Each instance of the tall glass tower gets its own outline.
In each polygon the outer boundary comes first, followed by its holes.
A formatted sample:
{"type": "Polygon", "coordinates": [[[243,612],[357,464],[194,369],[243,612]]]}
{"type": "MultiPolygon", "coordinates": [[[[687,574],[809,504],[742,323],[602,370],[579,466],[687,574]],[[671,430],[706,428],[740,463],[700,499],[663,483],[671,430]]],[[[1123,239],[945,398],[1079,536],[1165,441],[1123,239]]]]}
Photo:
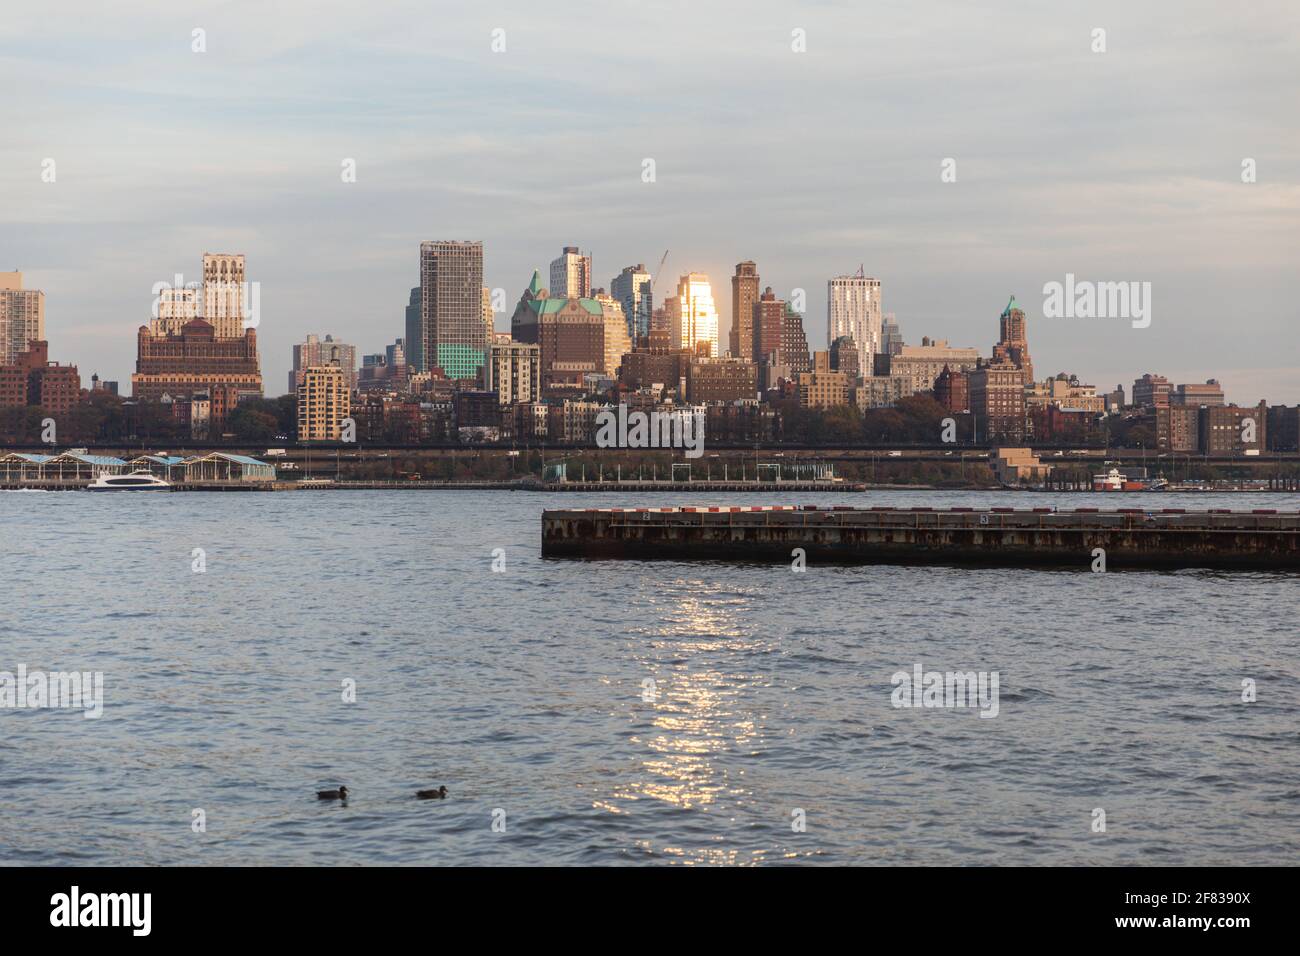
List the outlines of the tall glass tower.
{"type": "Polygon", "coordinates": [[[425,371],[440,367],[449,379],[474,379],[485,362],[489,344],[484,320],[483,299],[483,245],[481,241],[424,241],[420,246],[422,366],[425,371]]]}
{"type": "Polygon", "coordinates": [[[680,278],[676,295],[668,298],[667,306],[671,333],[675,347],[697,351],[701,344],[707,345],[710,356],[719,356],[719,320],[708,276],[701,273],[690,273],[680,278]]]}
{"type": "Polygon", "coordinates": [[[651,290],[652,278],[643,263],[635,266],[624,267],[620,274],[611,281],[611,295],[622,304],[624,314],[627,319],[629,337],[634,345],[637,339],[648,336],[653,312],[653,299],[651,290]]]}

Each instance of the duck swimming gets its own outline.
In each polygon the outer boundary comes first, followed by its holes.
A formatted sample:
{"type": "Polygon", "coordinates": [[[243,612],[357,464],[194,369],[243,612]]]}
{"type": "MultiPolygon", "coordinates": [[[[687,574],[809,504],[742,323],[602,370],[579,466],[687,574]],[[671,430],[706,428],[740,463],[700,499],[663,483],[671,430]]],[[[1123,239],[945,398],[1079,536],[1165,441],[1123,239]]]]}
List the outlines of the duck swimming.
{"type": "Polygon", "coordinates": [[[348,788],[341,785],[338,789],[318,791],[316,796],[321,800],[342,800],[346,801],[348,794],[348,788]]]}
{"type": "Polygon", "coordinates": [[[447,788],[443,785],[436,789],[421,790],[416,793],[417,798],[422,799],[445,799],[447,792],[447,788]]]}

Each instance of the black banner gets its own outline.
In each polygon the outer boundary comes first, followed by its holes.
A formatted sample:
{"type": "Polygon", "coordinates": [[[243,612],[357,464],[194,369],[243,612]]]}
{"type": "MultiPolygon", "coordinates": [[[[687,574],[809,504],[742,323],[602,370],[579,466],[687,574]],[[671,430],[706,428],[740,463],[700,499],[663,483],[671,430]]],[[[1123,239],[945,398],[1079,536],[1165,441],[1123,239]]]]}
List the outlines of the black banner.
{"type": "Polygon", "coordinates": [[[670,874],[665,867],[635,870],[363,868],[0,869],[8,941],[76,934],[78,943],[105,940],[248,940],[251,926],[271,940],[282,938],[319,945],[374,939],[375,931],[423,934],[439,923],[434,938],[445,945],[466,928],[465,919],[481,913],[493,935],[504,925],[539,931],[559,920],[567,936],[581,936],[586,925],[597,939],[600,927],[621,912],[638,931],[662,929],[664,921],[707,921],[714,935],[730,927],[742,937],[769,932],[773,920],[800,927],[893,938],[902,927],[911,939],[934,930],[936,943],[987,938],[986,933],[1045,932],[1062,939],[1123,938],[1141,942],[1203,939],[1225,947],[1280,932],[1288,923],[1283,913],[1294,874],[1285,869],[1192,868],[1066,869],[855,869],[791,867],[752,874],[707,870],[670,874]]]}

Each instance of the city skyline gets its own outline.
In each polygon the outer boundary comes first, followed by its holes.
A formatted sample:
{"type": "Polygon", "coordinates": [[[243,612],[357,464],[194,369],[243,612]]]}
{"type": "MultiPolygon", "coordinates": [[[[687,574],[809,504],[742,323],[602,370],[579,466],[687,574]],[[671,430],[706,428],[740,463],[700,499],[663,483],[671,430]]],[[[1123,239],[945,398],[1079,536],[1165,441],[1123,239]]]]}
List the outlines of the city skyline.
{"type": "Polygon", "coordinates": [[[14,873],[12,927],[21,939],[61,928],[163,940],[243,917],[325,938],[340,920],[311,919],[342,868],[371,868],[343,936],[422,923],[413,869],[866,869],[888,878],[884,918],[1098,935],[1168,929],[1232,943],[1282,923],[1273,873],[1300,860],[1294,617],[1300,601],[1300,4],[1283,0],[1027,3],[1023,0],[480,2],[9,3],[0,26],[0,523],[4,528],[0,720],[5,721],[0,867],[14,873]]]}
{"type": "MultiPolygon", "coordinates": [[[[1168,365],[1140,369],[1136,367],[1120,370],[1120,377],[1113,383],[1104,380],[1084,369],[1071,366],[1053,367],[1056,371],[1048,371],[1050,363],[1040,363],[1038,378],[1045,379],[1061,374],[1075,376],[1103,392],[1115,386],[1130,388],[1133,381],[1144,375],[1155,374],[1173,381],[1194,384],[1212,382],[1221,386],[1229,404],[1253,405],[1258,400],[1281,405],[1300,404],[1300,375],[1295,375],[1294,400],[1278,398],[1261,390],[1263,386],[1243,384],[1244,379],[1238,379],[1236,388],[1243,396],[1240,400],[1236,397],[1231,374],[1217,371],[1215,366],[1207,364],[1205,372],[1185,377],[1172,374],[1168,365]],[[1252,386],[1258,391],[1254,398],[1244,396],[1252,386]]],[[[168,314],[184,315],[183,319],[173,319],[170,323],[177,332],[185,319],[197,317],[208,321],[206,300],[213,297],[206,281],[194,280],[189,289],[173,284],[183,279],[189,284],[191,279],[177,271],[168,280],[160,280],[151,300],[155,313],[135,325],[132,335],[142,325],[154,330],[169,328],[168,314]],[[182,301],[178,296],[182,293],[191,298],[182,301]]],[[[734,288],[735,273],[728,273],[724,282],[720,283],[707,274],[691,271],[672,279],[662,276],[656,277],[656,282],[666,283],[671,291],[663,292],[663,285],[656,284],[657,296],[656,303],[665,303],[679,290],[678,286],[689,278],[711,285],[716,336],[714,343],[723,355],[731,354],[730,332],[733,320],[731,293],[722,293],[727,286],[734,288]]],[[[246,256],[242,253],[203,253],[205,272],[209,260],[239,262],[239,282],[227,289],[223,278],[222,295],[233,297],[246,316],[246,325],[261,333],[261,308],[251,307],[246,300],[251,297],[254,303],[261,297],[261,285],[253,268],[246,277],[243,272],[246,256]]],[[[350,346],[356,359],[354,369],[362,356],[380,353],[391,348],[393,341],[410,337],[404,305],[396,309],[397,316],[386,329],[377,332],[383,341],[350,346]]],[[[288,349],[290,357],[279,374],[281,379],[294,376],[296,351],[304,340],[312,336],[333,335],[323,330],[346,323],[326,320],[299,331],[288,349]]],[[[417,243],[422,259],[427,248],[441,246],[476,248],[483,262],[482,273],[487,274],[488,249],[481,240],[425,240],[417,243]]],[[[62,363],[81,368],[88,379],[93,373],[99,380],[131,382],[138,362],[132,360],[129,371],[121,375],[105,374],[102,365],[92,363],[88,370],[61,354],[62,363]]],[[[263,344],[259,349],[259,361],[263,380],[270,383],[276,373],[266,370],[277,368],[280,360],[263,344]]],[[[832,342],[818,342],[816,328],[817,320],[805,313],[797,313],[808,335],[810,322],[814,323],[814,330],[807,340],[810,352],[831,350],[832,342]]],[[[989,336],[986,327],[973,329],[971,341],[955,342],[956,346],[972,347],[984,353],[988,343],[997,341],[989,336]]],[[[871,287],[877,313],[881,313],[881,305],[887,283],[868,273],[865,280],[871,287]]],[[[592,274],[589,291],[594,294],[601,291],[608,297],[611,284],[602,287],[598,281],[599,272],[591,264],[593,256],[584,250],[583,257],[592,274]]],[[[900,320],[903,341],[910,347],[937,340],[934,335],[920,333],[910,334],[906,325],[900,320]]],[[[509,335],[511,308],[494,311],[494,333],[509,335]]],[[[1037,332],[1040,326],[1054,320],[1027,315],[1020,321],[1027,322],[1030,330],[1037,332]]],[[[35,289],[24,276],[22,280],[27,294],[40,296],[42,308],[48,300],[44,289],[35,289]]],[[[843,282],[863,282],[861,276],[855,281],[851,275],[830,276],[826,283],[829,288],[843,282]]],[[[493,288],[483,285],[482,304],[484,310],[488,310],[493,288]]],[[[46,325],[44,342],[59,342],[56,330],[46,325]]],[[[830,314],[829,290],[826,321],[828,338],[836,320],[830,314]]],[[[624,266],[610,279],[617,280],[621,274],[640,266],[624,266]]],[[[548,267],[540,266],[533,270],[534,282],[538,276],[544,275],[548,267]]],[[[755,267],[754,260],[745,260],[737,266],[755,267]]],[[[505,289],[506,302],[514,301],[511,290],[505,289]]],[[[1012,293],[1011,300],[1020,310],[1024,307],[1012,293]]],[[[239,323],[231,325],[228,320],[227,337],[239,323]]],[[[281,394],[275,386],[266,395],[281,394]]],[[[576,251],[576,247],[565,247],[565,253],[576,251]]],[[[409,290],[411,294],[419,294],[417,286],[409,290]]],[[[227,310],[219,309],[218,316],[224,316],[227,310]]],[[[550,263],[549,268],[555,268],[558,260],[550,263]]],[[[1037,375],[1031,368],[1030,381],[1037,375]]],[[[886,315],[891,321],[895,313],[891,312],[886,315]]],[[[808,289],[799,289],[803,293],[806,298],[808,289]]],[[[613,296],[614,301],[622,302],[619,297],[613,296]]],[[[880,347],[879,334],[875,346],[880,347]]],[[[290,389],[283,394],[291,394],[294,390],[290,389]]],[[[988,321],[985,313],[981,321],[988,321]]],[[[56,352],[53,344],[49,351],[56,352]]],[[[11,276],[24,274],[11,272],[11,276]]],[[[1004,309],[1003,322],[1007,318],[1004,309]]]]}
{"type": "Polygon", "coordinates": [[[125,14],[91,31],[72,5],[48,15],[14,11],[1,42],[0,74],[14,94],[13,136],[0,146],[0,188],[5,198],[0,263],[46,293],[50,354],[103,378],[126,381],[134,364],[132,332],[147,317],[147,290],[204,249],[239,250],[263,293],[260,338],[266,381],[285,381],[291,344],[326,328],[368,353],[401,334],[401,310],[418,276],[412,247],[424,238],[466,236],[486,242],[484,285],[507,290],[507,302],[567,244],[593,255],[592,285],[606,287],[625,265],[655,262],[669,248],[666,282],[692,270],[710,275],[726,343],[734,263],[751,258],[779,298],[806,289],[805,321],[814,347],[822,344],[826,280],[866,264],[910,343],[924,336],[978,345],[988,309],[1014,292],[1026,311],[1042,372],[1074,371],[1104,389],[1152,370],[1181,382],[1219,378],[1232,401],[1299,402],[1295,271],[1288,254],[1299,234],[1294,84],[1286,82],[1300,30],[1292,10],[1269,4],[1253,19],[1198,6],[1194,24],[1168,26],[1157,13],[1103,3],[1075,21],[1019,7],[987,15],[951,6],[938,33],[916,13],[759,5],[743,21],[695,10],[690,36],[644,11],[628,13],[644,41],[621,43],[630,21],[593,6],[583,40],[524,4],[497,11],[506,49],[493,53],[490,24],[463,10],[413,29],[399,11],[378,11],[364,24],[300,23],[274,11],[233,9],[206,24],[206,52],[191,52],[192,17],[125,14]],[[1149,329],[1110,319],[1044,319],[1041,288],[1070,274],[1096,281],[1150,281],[1156,305],[1149,329]],[[575,76],[538,51],[600,50],[651,68],[676,63],[648,90],[632,71],[575,76]],[[1105,53],[1089,49],[1098,23],[1108,30],[1105,53]],[[319,74],[315,62],[373,67],[319,74]],[[794,29],[806,30],[806,53],[791,50],[794,29]],[[1244,159],[1257,163],[1257,181],[1242,182],[1244,159]],[[42,181],[44,159],[56,161],[56,181],[42,181]],[[346,159],[355,161],[355,183],[339,177],[346,159]],[[644,159],[655,160],[655,181],[643,182],[644,159]],[[1068,75],[1041,69],[1060,60],[1072,64],[1068,75]],[[947,158],[955,160],[955,182],[941,180],[947,158]],[[537,161],[562,146],[564,162],[537,161]],[[635,89],[639,111],[623,108],[635,89]]]}

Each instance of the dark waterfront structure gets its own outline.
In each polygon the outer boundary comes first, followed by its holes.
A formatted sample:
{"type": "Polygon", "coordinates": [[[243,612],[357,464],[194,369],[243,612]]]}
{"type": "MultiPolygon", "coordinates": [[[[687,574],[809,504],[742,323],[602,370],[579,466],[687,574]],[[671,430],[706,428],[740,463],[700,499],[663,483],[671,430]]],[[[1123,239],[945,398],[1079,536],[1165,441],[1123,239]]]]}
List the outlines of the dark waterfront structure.
{"type": "Polygon", "coordinates": [[[761,507],[698,507],[543,511],[542,554],[551,557],[791,562],[794,549],[802,549],[809,563],[919,563],[1011,566],[1032,564],[1093,568],[1103,549],[1106,570],[1140,567],[1202,567],[1300,570],[1300,513],[1269,510],[1188,512],[1181,509],[1057,510],[891,508],[765,506],[761,507]]]}

